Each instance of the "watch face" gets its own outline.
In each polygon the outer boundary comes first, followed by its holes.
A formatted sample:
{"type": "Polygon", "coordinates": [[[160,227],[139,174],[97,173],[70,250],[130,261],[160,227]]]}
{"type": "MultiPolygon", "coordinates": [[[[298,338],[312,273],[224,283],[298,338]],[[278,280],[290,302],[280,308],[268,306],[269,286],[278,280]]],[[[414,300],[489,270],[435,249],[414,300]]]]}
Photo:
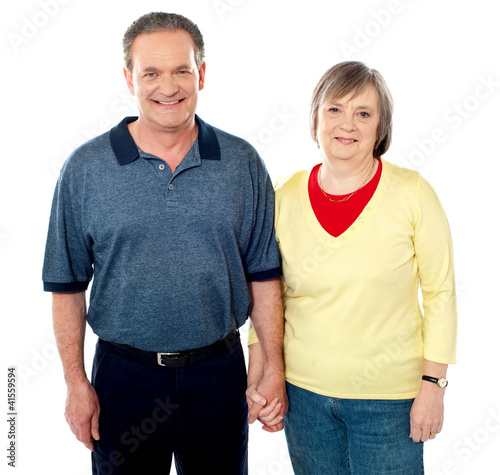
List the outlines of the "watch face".
{"type": "Polygon", "coordinates": [[[447,385],[447,380],[443,377],[439,379],[437,384],[442,388],[445,388],[447,385]]]}

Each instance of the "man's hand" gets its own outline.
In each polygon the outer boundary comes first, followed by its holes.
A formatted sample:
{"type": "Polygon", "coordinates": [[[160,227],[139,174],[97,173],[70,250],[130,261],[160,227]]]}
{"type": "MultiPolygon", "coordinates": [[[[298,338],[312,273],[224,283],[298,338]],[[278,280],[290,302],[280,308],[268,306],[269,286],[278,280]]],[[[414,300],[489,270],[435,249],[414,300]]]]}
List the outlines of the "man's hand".
{"type": "Polygon", "coordinates": [[[253,423],[258,418],[267,422],[263,429],[273,432],[283,428],[282,418],[276,425],[267,425],[274,422],[276,418],[283,417],[288,407],[284,378],[283,344],[284,334],[283,304],[281,297],[281,285],[279,277],[265,281],[249,282],[249,289],[252,300],[251,320],[256,332],[259,342],[249,346],[249,359],[247,401],[249,401],[249,423],[253,423]],[[280,405],[276,412],[276,406],[280,405]]]}
{"type": "Polygon", "coordinates": [[[54,332],[63,367],[66,384],[68,389],[67,394],[65,417],[72,431],[78,439],[90,450],[94,449],[93,440],[99,440],[98,422],[100,409],[98,396],[86,376],[84,364],[84,342],[86,319],[86,304],[85,291],[63,293],[53,293],[53,316],[54,332]]]}
{"type": "Polygon", "coordinates": [[[84,444],[90,451],[94,450],[94,441],[99,439],[99,418],[100,408],[98,396],[88,380],[77,385],[73,385],[68,388],[65,413],[65,417],[72,431],[78,440],[84,444]]]}
{"type": "Polygon", "coordinates": [[[283,418],[288,408],[288,402],[283,371],[281,366],[277,369],[270,370],[265,360],[260,343],[256,343],[249,346],[249,354],[248,385],[246,393],[249,412],[248,422],[251,424],[258,419],[263,425],[262,429],[271,432],[276,432],[284,428],[283,418]]]}
{"type": "Polygon", "coordinates": [[[285,390],[284,378],[276,378],[274,383],[272,382],[268,383],[264,378],[261,380],[254,380],[249,383],[247,390],[247,401],[249,409],[249,416],[248,421],[251,425],[257,419],[263,424],[262,429],[269,432],[276,432],[282,430],[284,426],[283,418],[288,408],[288,402],[285,390]],[[269,396],[269,405],[263,394],[272,394],[278,397],[269,396]]]}

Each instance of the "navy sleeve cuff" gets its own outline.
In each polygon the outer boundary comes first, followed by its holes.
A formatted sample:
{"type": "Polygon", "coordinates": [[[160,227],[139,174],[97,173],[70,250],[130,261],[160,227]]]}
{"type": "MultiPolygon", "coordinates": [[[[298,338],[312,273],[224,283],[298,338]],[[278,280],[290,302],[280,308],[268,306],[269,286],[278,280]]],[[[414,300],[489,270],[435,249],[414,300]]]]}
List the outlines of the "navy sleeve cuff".
{"type": "Polygon", "coordinates": [[[277,267],[277,268],[255,273],[247,274],[246,278],[248,282],[255,281],[262,281],[269,280],[275,278],[281,277],[282,276],[282,272],[281,267],[277,267]]]}
{"type": "Polygon", "coordinates": [[[44,291],[48,292],[63,293],[67,292],[84,291],[88,289],[89,282],[80,282],[62,283],[44,282],[43,287],[44,291]]]}

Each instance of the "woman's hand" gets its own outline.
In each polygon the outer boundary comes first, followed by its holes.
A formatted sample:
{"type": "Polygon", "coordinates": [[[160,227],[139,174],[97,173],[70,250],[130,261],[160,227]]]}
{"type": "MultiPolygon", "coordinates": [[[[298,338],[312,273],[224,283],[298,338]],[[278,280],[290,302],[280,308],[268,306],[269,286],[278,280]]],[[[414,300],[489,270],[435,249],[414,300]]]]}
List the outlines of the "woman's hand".
{"type": "MultiPolygon", "coordinates": [[[[413,404],[410,414],[411,428],[411,432],[410,436],[414,442],[425,442],[436,437],[436,435],[440,433],[442,429],[444,417],[444,404],[443,402],[444,390],[437,387],[421,388],[421,389],[413,404]]],[[[432,382],[427,384],[431,386],[432,382]]]]}
{"type": "Polygon", "coordinates": [[[248,384],[246,394],[249,411],[249,417],[248,421],[251,425],[257,419],[263,424],[262,429],[269,432],[276,432],[282,430],[284,426],[282,411],[283,405],[279,402],[279,398],[274,398],[268,405],[265,398],[258,392],[257,387],[259,383],[259,380],[254,380],[248,384]]]}
{"type": "Polygon", "coordinates": [[[284,377],[282,371],[273,371],[272,367],[266,366],[264,357],[260,343],[254,343],[249,346],[249,362],[246,395],[249,413],[248,422],[250,425],[258,419],[263,425],[263,430],[270,432],[276,432],[284,428],[283,417],[288,408],[284,377]]]}
{"type": "MultiPolygon", "coordinates": [[[[410,413],[411,431],[410,436],[414,442],[425,442],[436,437],[442,430],[444,417],[444,400],[445,389],[438,386],[437,384],[426,381],[422,381],[419,393],[415,399],[410,413]]],[[[446,375],[447,365],[433,362],[428,360],[424,360],[424,374],[431,375],[436,375],[441,377],[446,375]]]]}

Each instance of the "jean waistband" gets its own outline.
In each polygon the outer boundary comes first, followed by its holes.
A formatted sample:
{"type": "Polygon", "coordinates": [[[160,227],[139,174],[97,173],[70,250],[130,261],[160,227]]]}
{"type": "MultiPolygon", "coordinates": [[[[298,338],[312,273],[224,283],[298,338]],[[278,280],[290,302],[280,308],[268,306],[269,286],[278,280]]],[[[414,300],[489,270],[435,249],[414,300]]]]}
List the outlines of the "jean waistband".
{"type": "Polygon", "coordinates": [[[135,357],[135,359],[142,361],[153,362],[159,366],[176,368],[191,365],[200,362],[234,347],[239,341],[239,331],[235,330],[223,339],[205,347],[177,352],[166,353],[146,351],[126,345],[103,340],[99,340],[103,343],[125,351],[129,357],[135,357]]]}

